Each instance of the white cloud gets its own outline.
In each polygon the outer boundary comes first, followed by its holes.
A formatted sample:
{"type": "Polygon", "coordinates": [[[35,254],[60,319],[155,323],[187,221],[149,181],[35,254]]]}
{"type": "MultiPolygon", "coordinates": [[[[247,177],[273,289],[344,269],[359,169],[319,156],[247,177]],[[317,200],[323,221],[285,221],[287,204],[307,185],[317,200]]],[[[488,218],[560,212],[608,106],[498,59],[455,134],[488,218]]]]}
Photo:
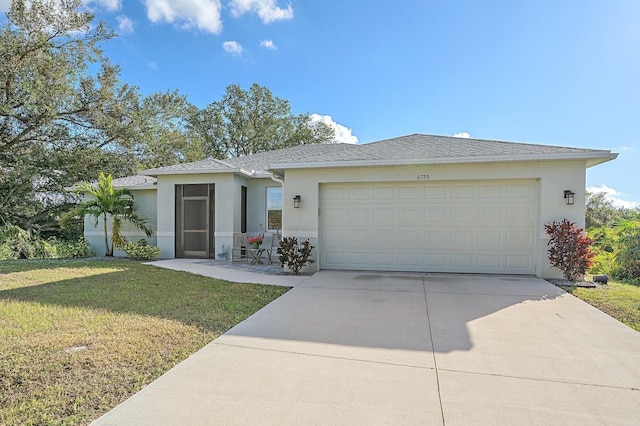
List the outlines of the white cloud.
{"type": "Polygon", "coordinates": [[[469,133],[467,132],[458,132],[453,135],[453,137],[460,138],[467,138],[467,139],[471,137],[469,133]]]}
{"type": "Polygon", "coordinates": [[[285,8],[281,8],[277,6],[276,0],[232,0],[229,4],[233,16],[238,17],[246,13],[257,13],[261,20],[266,24],[277,21],[282,20],[292,19],[294,15],[292,6],[290,4],[285,8]]]}
{"type": "Polygon", "coordinates": [[[600,193],[605,193],[605,199],[609,201],[616,207],[620,207],[632,209],[638,207],[638,203],[636,202],[624,200],[620,197],[624,197],[625,194],[619,192],[613,188],[611,188],[604,184],[598,187],[591,186],[586,188],[587,191],[595,194],[600,193]]]}
{"type": "Polygon", "coordinates": [[[222,28],[222,23],[220,13],[221,5],[219,0],[142,0],[147,9],[147,16],[153,23],[163,22],[172,23],[187,29],[196,28],[202,31],[216,34],[221,32],[222,28]]]}
{"type": "Polygon", "coordinates": [[[227,41],[223,42],[223,48],[226,52],[231,53],[231,54],[240,56],[244,50],[241,44],[235,41],[227,41]]]}
{"type": "Polygon", "coordinates": [[[122,0],[87,0],[84,2],[86,5],[95,4],[109,11],[116,11],[120,9],[122,4],[122,0]]]}
{"type": "Polygon", "coordinates": [[[132,34],[134,31],[134,23],[129,17],[122,15],[121,15],[116,18],[118,22],[118,27],[122,33],[128,34],[132,34]]]}
{"type": "Polygon", "coordinates": [[[358,138],[352,134],[352,130],[344,126],[333,121],[332,117],[328,115],[320,115],[315,113],[310,115],[311,124],[321,122],[325,124],[334,129],[335,135],[335,142],[339,143],[358,144],[358,138]]]}
{"type": "Polygon", "coordinates": [[[277,50],[277,46],[274,44],[272,40],[262,40],[260,44],[261,46],[271,50],[277,50]]]}

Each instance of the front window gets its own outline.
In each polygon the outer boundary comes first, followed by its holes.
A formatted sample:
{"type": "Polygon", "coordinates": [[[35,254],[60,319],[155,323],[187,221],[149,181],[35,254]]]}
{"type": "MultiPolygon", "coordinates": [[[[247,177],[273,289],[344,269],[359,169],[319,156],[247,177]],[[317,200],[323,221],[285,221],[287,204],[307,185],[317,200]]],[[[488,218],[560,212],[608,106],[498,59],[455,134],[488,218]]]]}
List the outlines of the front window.
{"type": "Polygon", "coordinates": [[[267,230],[271,231],[282,230],[282,187],[266,187],[266,202],[267,230]]]}

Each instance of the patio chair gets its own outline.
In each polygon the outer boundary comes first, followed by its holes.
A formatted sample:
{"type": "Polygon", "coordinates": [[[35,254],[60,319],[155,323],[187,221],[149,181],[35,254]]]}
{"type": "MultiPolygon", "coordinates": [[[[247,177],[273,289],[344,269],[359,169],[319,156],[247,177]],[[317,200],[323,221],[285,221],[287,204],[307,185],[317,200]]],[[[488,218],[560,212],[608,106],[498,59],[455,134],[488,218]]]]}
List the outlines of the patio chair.
{"type": "Polygon", "coordinates": [[[242,261],[246,261],[247,257],[247,233],[234,233],[233,236],[232,259],[232,262],[242,261]]]}
{"type": "Polygon", "coordinates": [[[277,255],[277,249],[281,240],[281,234],[278,232],[272,234],[268,234],[269,236],[269,244],[263,242],[268,259],[269,264],[273,263],[272,256],[275,252],[277,255]]]}
{"type": "Polygon", "coordinates": [[[263,236],[262,247],[267,256],[268,264],[272,263],[271,262],[271,249],[273,237],[273,233],[264,233],[263,236]]]}

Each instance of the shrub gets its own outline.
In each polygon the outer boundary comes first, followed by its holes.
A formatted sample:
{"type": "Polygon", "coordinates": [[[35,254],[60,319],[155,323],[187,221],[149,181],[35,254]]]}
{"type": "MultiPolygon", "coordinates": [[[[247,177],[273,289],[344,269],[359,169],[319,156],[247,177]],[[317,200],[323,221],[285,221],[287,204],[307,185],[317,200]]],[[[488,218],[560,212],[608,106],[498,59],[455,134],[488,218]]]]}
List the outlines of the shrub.
{"type": "Polygon", "coordinates": [[[89,242],[83,237],[73,241],[61,240],[53,239],[53,240],[58,252],[58,257],[63,258],[81,258],[88,257],[92,254],[89,249],[89,242]]]}
{"type": "Polygon", "coordinates": [[[613,275],[615,264],[615,249],[618,237],[616,232],[609,228],[591,228],[587,230],[587,236],[591,241],[591,250],[593,251],[594,255],[591,266],[589,270],[590,274],[602,274],[613,275]]]}
{"type": "Polygon", "coordinates": [[[37,248],[34,244],[34,239],[31,232],[14,225],[5,225],[0,230],[0,241],[4,247],[3,251],[7,259],[31,259],[35,257],[37,252],[37,248]]]}
{"type": "Polygon", "coordinates": [[[89,254],[89,242],[83,238],[74,241],[60,240],[54,237],[46,239],[42,238],[39,234],[24,230],[16,226],[9,225],[0,228],[0,260],[19,259],[87,257],[89,254]]]}
{"type": "Polygon", "coordinates": [[[0,260],[14,260],[18,258],[18,256],[14,249],[12,247],[5,243],[1,243],[0,246],[0,260]]]}
{"type": "Polygon", "coordinates": [[[299,275],[301,269],[305,266],[316,262],[312,258],[311,260],[312,250],[315,247],[310,244],[309,239],[299,244],[296,237],[284,237],[280,242],[277,252],[280,255],[279,258],[281,265],[289,268],[294,275],[299,275]]]}
{"type": "Polygon", "coordinates": [[[146,240],[142,239],[137,242],[126,242],[123,247],[124,251],[126,252],[128,257],[138,260],[154,260],[158,258],[160,254],[160,251],[158,247],[148,244],[146,240]]]}
{"type": "Polygon", "coordinates": [[[617,224],[619,236],[617,244],[617,249],[615,257],[617,264],[613,274],[618,278],[629,280],[636,283],[640,282],[640,217],[633,217],[635,218],[623,221],[617,224]]]}
{"type": "Polygon", "coordinates": [[[548,252],[551,265],[561,270],[565,278],[573,282],[582,277],[591,265],[592,261],[594,255],[590,248],[591,240],[584,235],[584,230],[580,228],[566,218],[561,222],[555,222],[545,225],[545,231],[551,238],[548,244],[550,246],[548,252]]]}

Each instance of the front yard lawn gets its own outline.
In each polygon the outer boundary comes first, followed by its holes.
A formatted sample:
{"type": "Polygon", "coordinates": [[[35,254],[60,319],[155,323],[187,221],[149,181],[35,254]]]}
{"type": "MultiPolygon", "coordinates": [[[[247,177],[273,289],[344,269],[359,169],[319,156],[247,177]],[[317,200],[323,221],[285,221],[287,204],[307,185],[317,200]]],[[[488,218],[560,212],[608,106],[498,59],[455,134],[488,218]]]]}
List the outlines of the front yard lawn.
{"type": "Polygon", "coordinates": [[[640,286],[613,281],[609,281],[608,285],[600,285],[595,288],[583,288],[572,286],[561,286],[561,288],[615,318],[634,329],[640,332],[640,286]]]}
{"type": "Polygon", "coordinates": [[[179,362],[289,289],[281,287],[230,283],[183,272],[167,270],[127,260],[101,261],[57,260],[53,261],[22,261],[0,262],[0,425],[43,424],[87,424],[123,401],[179,362]]]}

